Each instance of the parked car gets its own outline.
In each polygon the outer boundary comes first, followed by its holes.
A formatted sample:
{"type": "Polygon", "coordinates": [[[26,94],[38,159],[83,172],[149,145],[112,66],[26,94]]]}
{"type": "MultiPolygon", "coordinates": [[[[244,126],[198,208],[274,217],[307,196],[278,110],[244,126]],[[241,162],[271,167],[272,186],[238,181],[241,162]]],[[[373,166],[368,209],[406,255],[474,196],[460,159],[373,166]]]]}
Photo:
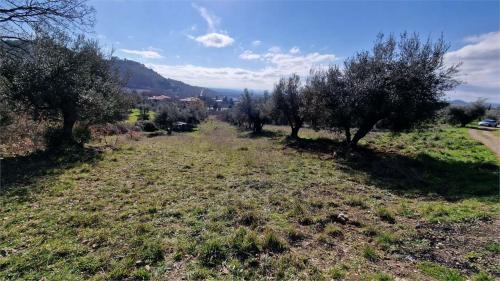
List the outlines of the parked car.
{"type": "Polygon", "coordinates": [[[481,121],[477,124],[480,126],[492,127],[496,127],[497,125],[497,121],[492,119],[485,119],[481,121]]]}

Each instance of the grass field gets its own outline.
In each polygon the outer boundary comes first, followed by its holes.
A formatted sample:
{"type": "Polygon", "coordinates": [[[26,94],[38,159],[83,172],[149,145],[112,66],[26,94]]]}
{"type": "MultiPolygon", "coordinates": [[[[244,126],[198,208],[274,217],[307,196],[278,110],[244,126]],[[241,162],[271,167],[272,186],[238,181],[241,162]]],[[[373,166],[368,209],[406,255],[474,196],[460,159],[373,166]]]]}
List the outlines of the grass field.
{"type": "Polygon", "coordinates": [[[304,129],[299,142],[287,140],[288,127],[266,126],[263,136],[254,136],[211,118],[195,132],[141,139],[136,141],[123,138],[116,149],[98,147],[68,156],[33,155],[22,159],[5,159],[2,164],[3,190],[0,197],[0,280],[157,280],[202,279],[243,280],[266,279],[296,280],[394,280],[399,277],[408,280],[493,280],[500,277],[500,244],[498,237],[500,206],[498,199],[498,159],[482,145],[469,138],[465,129],[441,128],[396,136],[379,132],[370,134],[357,152],[347,154],[336,151],[340,145],[335,134],[304,129]]]}
{"type": "MultiPolygon", "coordinates": [[[[132,109],[128,117],[127,122],[133,124],[135,124],[135,121],[136,123],[140,114],[140,112],[138,108],[134,108],[136,109],[132,109]]],[[[148,112],[149,116],[149,120],[154,120],[154,119],[156,116],[156,112],[152,111],[150,111],[148,112]]]]}

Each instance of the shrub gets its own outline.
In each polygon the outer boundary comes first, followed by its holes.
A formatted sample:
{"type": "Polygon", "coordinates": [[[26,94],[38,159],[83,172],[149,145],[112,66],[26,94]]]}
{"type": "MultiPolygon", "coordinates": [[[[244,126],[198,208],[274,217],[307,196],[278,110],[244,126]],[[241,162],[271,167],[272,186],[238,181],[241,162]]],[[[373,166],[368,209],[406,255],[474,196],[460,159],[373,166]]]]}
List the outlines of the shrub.
{"type": "Polygon", "coordinates": [[[151,121],[147,121],[148,120],[144,121],[140,121],[137,123],[141,128],[143,131],[148,132],[153,132],[158,130],[158,129],[155,124],[151,121]]]}

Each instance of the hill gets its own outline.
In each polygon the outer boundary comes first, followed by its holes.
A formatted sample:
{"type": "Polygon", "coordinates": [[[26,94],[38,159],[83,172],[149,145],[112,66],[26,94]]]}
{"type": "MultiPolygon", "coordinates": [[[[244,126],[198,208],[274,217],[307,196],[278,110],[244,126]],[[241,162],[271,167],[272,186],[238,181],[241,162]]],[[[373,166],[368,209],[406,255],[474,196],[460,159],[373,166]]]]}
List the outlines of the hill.
{"type": "Polygon", "coordinates": [[[121,77],[126,84],[126,88],[142,92],[149,92],[173,96],[182,97],[197,96],[201,93],[210,96],[216,95],[215,91],[202,87],[192,86],[182,82],[164,77],[153,70],[138,62],[132,60],[113,58],[113,65],[118,71],[121,77]]]}

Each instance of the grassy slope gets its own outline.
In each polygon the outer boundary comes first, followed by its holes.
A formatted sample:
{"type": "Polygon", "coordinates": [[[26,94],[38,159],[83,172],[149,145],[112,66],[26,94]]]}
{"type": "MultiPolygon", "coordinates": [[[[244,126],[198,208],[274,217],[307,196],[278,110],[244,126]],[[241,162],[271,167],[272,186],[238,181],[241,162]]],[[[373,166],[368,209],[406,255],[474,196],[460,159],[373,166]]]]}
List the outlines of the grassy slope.
{"type": "MultiPolygon", "coordinates": [[[[128,141],[118,150],[104,152],[95,164],[77,163],[65,168],[51,169],[47,175],[32,179],[32,184],[18,184],[0,195],[0,279],[95,280],[128,278],[174,280],[186,276],[191,279],[219,278],[223,279],[272,277],[286,279],[296,278],[314,280],[336,278],[379,280],[397,276],[409,279],[461,280],[479,271],[499,277],[498,256],[498,241],[492,241],[498,224],[499,206],[496,196],[498,160],[479,144],[468,139],[465,130],[455,129],[397,136],[371,134],[364,146],[375,148],[366,160],[355,162],[334,158],[328,153],[299,150],[283,145],[282,128],[272,127],[270,137],[252,138],[223,123],[211,121],[202,125],[198,131],[187,134],[128,141]],[[402,172],[407,180],[392,176],[402,172]],[[408,164],[408,170],[397,166],[402,163],[408,164]],[[398,150],[403,151],[395,157],[391,153],[398,150]],[[400,181],[409,186],[399,186],[400,181]],[[349,218],[346,222],[341,213],[349,218]]],[[[304,130],[301,136],[312,138],[331,136],[325,133],[304,130]]]]}

